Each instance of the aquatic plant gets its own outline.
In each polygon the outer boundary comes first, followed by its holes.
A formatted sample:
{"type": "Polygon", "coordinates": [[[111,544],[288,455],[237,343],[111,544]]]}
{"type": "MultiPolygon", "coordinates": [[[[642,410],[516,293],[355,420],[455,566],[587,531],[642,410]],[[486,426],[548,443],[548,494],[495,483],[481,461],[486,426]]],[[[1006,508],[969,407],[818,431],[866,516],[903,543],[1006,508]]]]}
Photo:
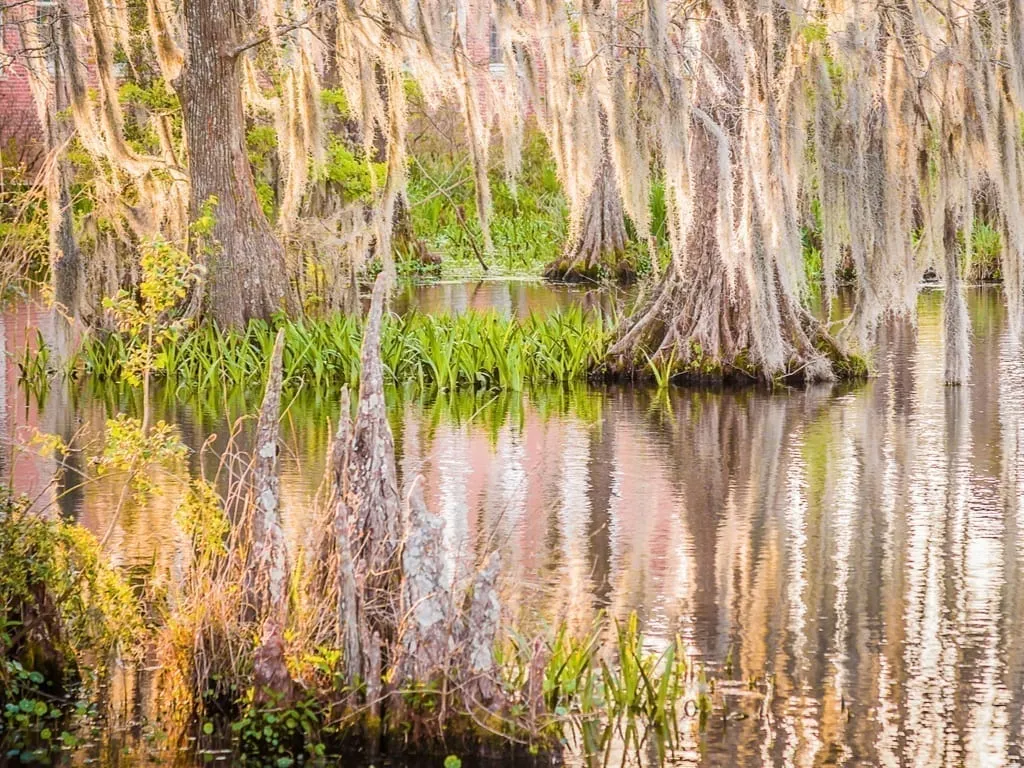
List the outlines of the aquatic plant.
{"type": "Polygon", "coordinates": [[[543,692],[546,717],[543,727],[563,734],[567,731],[579,741],[584,754],[605,755],[616,735],[621,737],[624,752],[644,742],[653,733],[662,749],[670,751],[678,741],[678,726],[684,720],[705,717],[711,700],[706,695],[708,687],[693,665],[687,664],[685,646],[677,636],[660,653],[649,650],[635,611],[624,621],[609,621],[603,614],[597,615],[591,628],[581,635],[572,634],[563,624],[540,646],[515,633],[511,634],[500,656],[509,688],[523,687],[539,646],[544,651],[543,692]],[[605,641],[610,628],[613,642],[605,641]]]}
{"type": "Polygon", "coordinates": [[[54,755],[78,741],[65,727],[67,716],[88,707],[71,694],[71,685],[84,679],[97,683],[117,654],[130,659],[138,649],[144,625],[139,600],[121,573],[106,562],[94,537],[79,525],[45,517],[25,499],[12,497],[7,488],[0,486],[0,713],[0,754],[25,762],[46,762],[54,755]]]}
{"type": "MultiPolygon", "coordinates": [[[[419,387],[451,391],[463,387],[520,391],[532,384],[584,380],[604,354],[610,333],[601,320],[576,307],[543,317],[532,315],[524,320],[506,318],[495,313],[440,316],[413,314],[405,316],[389,315],[381,333],[381,354],[386,382],[398,384],[412,382],[419,387]]],[[[252,387],[262,381],[263,367],[277,328],[269,323],[253,322],[243,331],[222,331],[209,325],[191,331],[171,330],[163,344],[153,374],[163,376],[175,387],[200,391],[215,388],[252,387]]],[[[359,351],[362,335],[362,321],[349,316],[337,315],[326,319],[282,322],[277,326],[284,331],[284,377],[288,388],[304,387],[319,391],[336,391],[344,384],[354,385],[359,379],[359,351]]],[[[103,380],[121,380],[136,358],[141,341],[118,334],[92,336],[84,343],[77,364],[80,371],[103,380]]]]}
{"type": "Polygon", "coordinates": [[[278,332],[252,452],[228,469],[228,493],[222,500],[212,483],[194,486],[177,519],[190,544],[185,578],[176,588],[160,656],[170,696],[185,717],[227,715],[239,737],[239,749],[255,751],[260,759],[295,760],[301,755],[358,745],[372,751],[383,743],[406,752],[559,752],[566,728],[578,728],[601,747],[621,725],[633,740],[655,727],[670,737],[683,697],[695,695],[678,641],[660,655],[647,652],[635,617],[617,627],[613,644],[603,643],[604,623],[580,638],[562,629],[550,637],[527,637],[507,627],[499,586],[500,559],[497,553],[483,553],[476,565],[450,571],[442,520],[427,508],[417,481],[404,501],[398,495],[393,443],[385,411],[381,331],[383,280],[378,281],[361,349],[359,396],[353,410],[343,389],[337,432],[328,451],[324,485],[300,555],[292,559],[283,547],[276,469],[277,424],[284,374],[284,329],[278,332]]]}

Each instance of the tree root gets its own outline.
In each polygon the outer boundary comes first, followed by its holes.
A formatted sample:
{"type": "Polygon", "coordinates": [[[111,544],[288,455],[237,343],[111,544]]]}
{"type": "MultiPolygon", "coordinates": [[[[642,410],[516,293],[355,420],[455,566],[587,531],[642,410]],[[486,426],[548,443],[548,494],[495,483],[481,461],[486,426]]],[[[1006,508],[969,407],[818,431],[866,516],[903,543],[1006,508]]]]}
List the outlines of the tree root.
{"type": "Polygon", "coordinates": [[[655,380],[662,384],[733,384],[772,383],[801,384],[863,377],[868,373],[865,362],[845,349],[828,331],[825,323],[800,306],[779,300],[779,327],[768,329],[786,352],[783,366],[766,366],[761,350],[765,341],[756,336],[751,318],[750,302],[741,284],[730,286],[719,266],[700,273],[697,268],[669,270],[645,305],[621,326],[603,364],[594,374],[606,380],[655,380]]]}

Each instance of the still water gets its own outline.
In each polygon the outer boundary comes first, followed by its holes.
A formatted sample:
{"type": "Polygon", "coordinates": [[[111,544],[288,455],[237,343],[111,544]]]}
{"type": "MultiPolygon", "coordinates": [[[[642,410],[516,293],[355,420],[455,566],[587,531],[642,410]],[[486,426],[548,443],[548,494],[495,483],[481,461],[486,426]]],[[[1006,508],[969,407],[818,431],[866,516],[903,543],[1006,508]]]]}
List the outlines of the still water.
{"type": "MultiPolygon", "coordinates": [[[[509,610],[541,620],[586,626],[600,608],[620,617],[637,610],[653,643],[680,634],[696,657],[719,669],[731,657],[736,681],[774,675],[774,693],[762,717],[760,697],[737,694],[678,759],[683,764],[755,766],[770,765],[1001,766],[1024,762],[1024,356],[1008,339],[1000,294],[993,288],[971,292],[972,386],[952,389],[942,386],[941,294],[923,294],[916,325],[894,321],[882,331],[874,361],[878,376],[855,387],[827,386],[777,392],[608,389],[585,388],[421,398],[393,392],[390,403],[402,485],[423,474],[428,504],[443,516],[452,553],[502,551],[509,610]]],[[[8,438],[25,443],[32,429],[72,436],[79,449],[65,470],[25,449],[5,458],[17,489],[40,497],[102,535],[112,526],[109,549],[120,562],[172,563],[177,545],[170,514],[188,477],[202,470],[201,445],[222,446],[230,413],[245,409],[237,401],[191,401],[158,393],[158,414],[176,424],[195,451],[185,463],[154,477],[155,497],[111,521],[120,484],[93,482],[57,498],[102,444],[105,418],[137,406],[127,395],[55,386],[41,405],[19,388],[10,363],[0,413],[8,438]]],[[[296,548],[304,541],[335,406],[333,398],[304,392],[285,416],[282,492],[289,537],[296,548]]],[[[491,306],[516,314],[596,297],[529,284],[421,287],[399,301],[433,311],[491,306]]],[[[6,317],[7,348],[12,351],[38,319],[24,306],[6,317]]]]}

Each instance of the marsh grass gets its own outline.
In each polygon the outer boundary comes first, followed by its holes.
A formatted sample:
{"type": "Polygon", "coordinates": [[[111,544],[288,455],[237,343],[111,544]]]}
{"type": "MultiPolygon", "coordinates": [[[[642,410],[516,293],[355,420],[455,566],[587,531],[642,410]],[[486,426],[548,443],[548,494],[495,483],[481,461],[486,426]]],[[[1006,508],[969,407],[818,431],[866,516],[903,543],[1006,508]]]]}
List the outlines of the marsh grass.
{"type": "MultiPolygon", "coordinates": [[[[544,669],[543,692],[548,721],[545,727],[559,732],[590,758],[602,756],[606,765],[613,745],[625,755],[653,739],[663,756],[679,743],[681,727],[704,727],[711,708],[710,687],[701,671],[688,661],[682,640],[677,636],[659,651],[651,650],[634,612],[623,621],[611,620],[600,613],[587,633],[575,635],[562,626],[547,640],[548,655],[544,669]]],[[[505,669],[509,689],[523,688],[528,677],[530,643],[522,636],[513,632],[500,656],[505,669]]]]}

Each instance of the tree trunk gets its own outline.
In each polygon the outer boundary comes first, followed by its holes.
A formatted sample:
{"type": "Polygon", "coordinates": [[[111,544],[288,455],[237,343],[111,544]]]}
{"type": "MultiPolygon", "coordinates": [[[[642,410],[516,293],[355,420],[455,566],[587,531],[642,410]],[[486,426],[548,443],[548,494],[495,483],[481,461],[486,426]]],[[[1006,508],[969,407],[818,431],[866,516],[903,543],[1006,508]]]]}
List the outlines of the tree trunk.
{"type": "Polygon", "coordinates": [[[208,253],[194,253],[194,257],[207,265],[207,313],[221,326],[240,327],[252,318],[265,319],[290,304],[284,249],[272,231],[258,200],[246,149],[245,116],[241,87],[240,55],[237,51],[247,29],[253,30],[255,13],[247,12],[246,4],[237,0],[184,0],[184,14],[187,42],[185,65],[176,84],[182,105],[191,179],[190,216],[194,222],[214,198],[212,239],[216,241],[208,253]]]}
{"type": "Polygon", "coordinates": [[[596,282],[605,277],[613,277],[620,282],[632,282],[636,278],[635,266],[625,256],[627,237],[622,199],[618,187],[612,162],[606,147],[581,223],[563,255],[547,266],[544,276],[550,279],[578,282],[596,282]]]}
{"type": "Polygon", "coordinates": [[[72,29],[69,11],[62,2],[58,10],[59,17],[54,26],[54,93],[53,112],[47,116],[46,136],[48,152],[52,155],[59,152],[61,157],[56,158],[48,186],[48,212],[50,239],[50,265],[55,301],[59,313],[71,321],[79,315],[82,266],[80,253],[74,232],[70,188],[73,167],[61,148],[71,135],[70,119],[68,112],[71,103],[67,70],[69,63],[72,29]]]}
{"type": "Polygon", "coordinates": [[[293,692],[293,686],[285,660],[284,630],[288,617],[288,589],[290,570],[280,508],[280,484],[277,464],[282,377],[282,360],[284,344],[284,330],[279,330],[271,358],[266,389],[257,424],[252,483],[253,506],[249,523],[250,538],[245,577],[246,602],[243,613],[263,619],[261,640],[254,656],[253,679],[257,704],[289,703],[293,692]]]}
{"type": "MultiPolygon", "coordinates": [[[[0,310],[0,477],[13,477],[8,456],[8,445],[13,442],[8,417],[8,381],[7,377],[8,359],[6,320],[4,312],[0,310]]],[[[3,513],[2,505],[0,505],[0,521],[2,521],[3,513]]]]}
{"type": "MultiPolygon", "coordinates": [[[[723,140],[737,148],[742,140],[742,60],[735,58],[725,34],[729,19],[710,19],[702,28],[701,53],[706,63],[693,90],[696,96],[691,121],[688,154],[694,196],[691,222],[682,246],[648,302],[625,323],[608,354],[608,372],[613,375],[648,376],[652,365],[689,379],[770,379],[777,376],[808,381],[835,378],[829,357],[839,357],[838,347],[818,321],[800,305],[787,300],[782,291],[778,265],[767,257],[759,210],[750,216],[750,252],[743,255],[745,263],[731,268],[725,256],[733,257],[731,245],[720,243],[719,203],[722,184],[733,184],[733,192],[740,190],[743,170],[733,161],[729,178],[722,180],[719,154],[723,140]]],[[[723,226],[734,230],[736,222],[730,221],[723,226]]]]}

